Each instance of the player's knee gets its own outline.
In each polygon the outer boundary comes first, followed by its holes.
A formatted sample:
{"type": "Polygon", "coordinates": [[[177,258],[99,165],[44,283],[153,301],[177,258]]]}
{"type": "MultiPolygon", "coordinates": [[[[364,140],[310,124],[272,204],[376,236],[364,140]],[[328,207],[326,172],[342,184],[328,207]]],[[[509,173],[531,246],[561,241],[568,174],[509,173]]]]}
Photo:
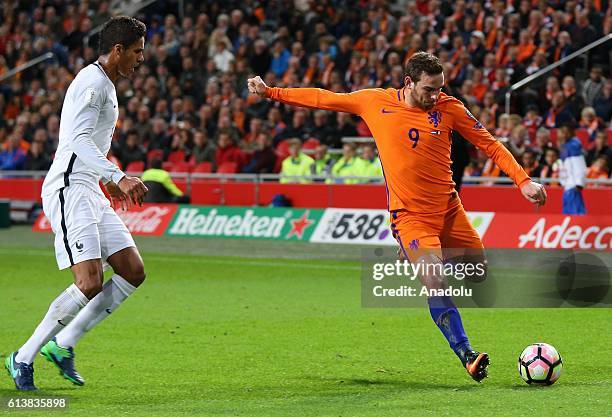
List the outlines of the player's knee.
{"type": "Polygon", "coordinates": [[[86,277],[83,279],[77,279],[76,285],[85,296],[90,300],[96,296],[96,295],[102,291],[102,278],[96,275],[86,277]]]}
{"type": "Polygon", "coordinates": [[[127,280],[131,284],[136,287],[140,286],[144,282],[146,275],[143,262],[139,260],[139,261],[131,263],[128,270],[123,278],[127,280]]]}

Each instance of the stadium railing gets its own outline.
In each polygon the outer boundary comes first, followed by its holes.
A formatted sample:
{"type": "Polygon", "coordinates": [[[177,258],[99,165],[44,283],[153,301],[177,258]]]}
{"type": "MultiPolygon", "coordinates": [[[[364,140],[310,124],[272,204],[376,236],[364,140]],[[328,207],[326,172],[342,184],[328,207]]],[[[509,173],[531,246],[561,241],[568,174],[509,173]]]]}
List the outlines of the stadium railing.
{"type": "Polygon", "coordinates": [[[505,113],[509,115],[510,113],[510,104],[512,93],[516,90],[524,86],[534,80],[562,65],[582,55],[592,49],[612,39],[612,33],[610,33],[576,51],[569,55],[541,69],[520,81],[510,86],[505,95],[505,113]]]}
{"type": "MultiPolygon", "coordinates": [[[[294,180],[294,183],[309,181],[305,184],[312,183],[325,183],[338,184],[345,183],[346,180],[353,180],[358,181],[358,184],[383,184],[384,180],[380,177],[348,176],[317,175],[307,176],[290,176],[278,174],[256,174],[234,173],[193,173],[171,172],[171,177],[175,179],[186,180],[188,185],[192,180],[213,180],[243,182],[277,182],[281,179],[294,180]]],[[[467,185],[489,184],[500,185],[508,185],[513,184],[513,180],[508,177],[497,177],[475,176],[464,175],[463,179],[463,183],[467,185]]],[[[0,180],[5,179],[41,179],[45,177],[47,171],[0,171],[0,180]]],[[[605,179],[585,179],[586,186],[593,185],[597,185],[612,186],[612,178],[605,179]]],[[[542,178],[534,177],[533,179],[544,184],[560,184],[559,178],[542,178]]],[[[140,176],[143,172],[127,172],[129,175],[140,176]]]]}
{"type": "Polygon", "coordinates": [[[0,77],[0,82],[1,82],[19,73],[24,70],[36,65],[47,60],[51,59],[55,56],[53,52],[48,52],[43,54],[24,63],[12,69],[5,74],[0,77]]]}

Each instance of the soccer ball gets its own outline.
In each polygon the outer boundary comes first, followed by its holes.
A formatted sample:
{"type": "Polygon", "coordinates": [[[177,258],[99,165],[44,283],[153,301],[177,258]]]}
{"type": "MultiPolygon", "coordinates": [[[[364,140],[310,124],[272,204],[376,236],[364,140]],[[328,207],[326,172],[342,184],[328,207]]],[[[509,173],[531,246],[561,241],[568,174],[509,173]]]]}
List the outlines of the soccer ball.
{"type": "Polygon", "coordinates": [[[528,384],[547,385],[551,385],[560,377],[562,370],[562,360],[560,355],[553,346],[545,343],[535,343],[525,348],[519,357],[518,362],[519,373],[522,379],[528,384]]]}

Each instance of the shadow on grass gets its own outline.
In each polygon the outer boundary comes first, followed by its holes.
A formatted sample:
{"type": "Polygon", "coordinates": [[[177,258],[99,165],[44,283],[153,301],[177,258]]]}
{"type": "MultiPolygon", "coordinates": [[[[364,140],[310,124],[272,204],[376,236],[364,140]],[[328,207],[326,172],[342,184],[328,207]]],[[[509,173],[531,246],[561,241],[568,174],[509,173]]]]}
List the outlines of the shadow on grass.
{"type": "Polygon", "coordinates": [[[386,379],[380,378],[376,379],[366,378],[344,378],[322,377],[311,376],[302,378],[313,381],[320,381],[328,383],[333,383],[337,386],[373,386],[386,386],[406,390],[435,390],[469,391],[477,389],[481,389],[482,385],[468,380],[465,385],[440,383],[433,381],[406,380],[400,379],[386,379]]]}
{"type": "Polygon", "coordinates": [[[66,386],[68,387],[49,388],[43,389],[39,389],[35,391],[21,391],[14,388],[0,388],[0,397],[59,397],[66,398],[70,396],[68,394],[74,393],[78,388],[74,387],[66,386]]]}

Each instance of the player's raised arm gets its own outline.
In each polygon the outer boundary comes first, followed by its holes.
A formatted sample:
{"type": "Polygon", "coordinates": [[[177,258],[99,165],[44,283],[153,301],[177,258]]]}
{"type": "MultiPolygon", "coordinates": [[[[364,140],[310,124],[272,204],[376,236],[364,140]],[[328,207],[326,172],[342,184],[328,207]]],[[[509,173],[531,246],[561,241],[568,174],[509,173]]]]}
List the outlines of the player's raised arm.
{"type": "Polygon", "coordinates": [[[369,90],[362,90],[349,93],[336,93],[326,90],[318,88],[279,88],[267,86],[261,77],[257,76],[247,80],[248,89],[251,93],[287,104],[298,106],[351,113],[358,115],[362,113],[371,96],[369,90]]]}
{"type": "Polygon", "coordinates": [[[520,189],[523,195],[527,200],[540,206],[545,204],[547,195],[543,185],[532,181],[510,152],[496,139],[486,130],[460,101],[456,100],[449,104],[452,107],[450,113],[453,119],[453,128],[473,144],[483,150],[507,175],[513,179],[515,183],[520,189]]]}

